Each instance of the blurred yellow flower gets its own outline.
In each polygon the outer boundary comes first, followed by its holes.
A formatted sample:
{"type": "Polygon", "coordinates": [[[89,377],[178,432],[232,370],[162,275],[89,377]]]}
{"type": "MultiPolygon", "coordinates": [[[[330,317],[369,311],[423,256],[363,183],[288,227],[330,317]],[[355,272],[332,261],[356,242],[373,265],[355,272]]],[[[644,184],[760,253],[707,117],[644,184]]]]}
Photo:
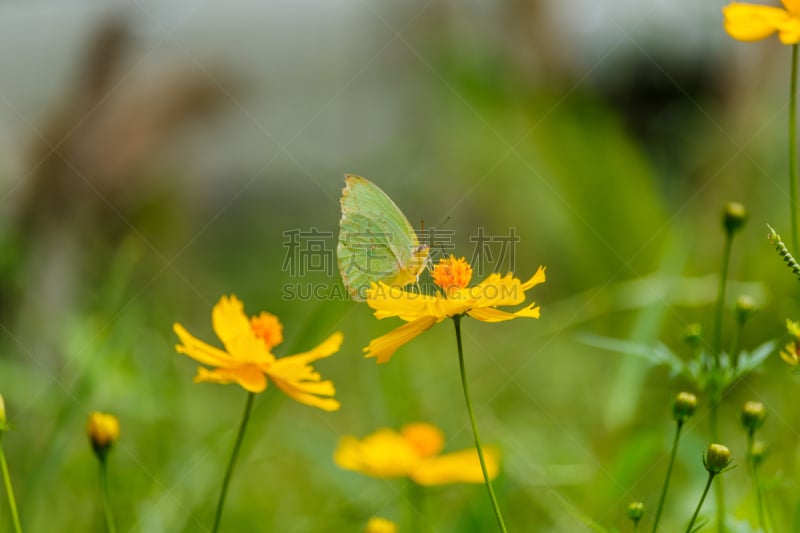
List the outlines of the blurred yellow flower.
{"type": "Polygon", "coordinates": [[[338,410],[341,404],[333,398],[336,389],[330,380],[322,381],[319,373],[315,372],[310,363],[333,354],[340,348],[343,338],[339,332],[333,334],[312,350],[291,356],[276,358],[270,350],[283,341],[283,326],[276,316],[264,312],[247,320],[241,300],[232,295],[222,297],[212,310],[212,323],[214,331],[225,346],[225,350],[217,348],[195,338],[182,326],[176,322],[173,328],[181,343],[176,346],[177,351],[213,368],[199,367],[194,382],[237,383],[247,391],[255,393],[262,392],[267,386],[267,377],[281,390],[296,401],[328,411],[338,410]]]}
{"type": "Polygon", "coordinates": [[[98,453],[103,453],[109,449],[118,440],[120,432],[119,420],[114,415],[98,412],[91,412],[87,426],[87,432],[94,450],[98,453]]]}
{"type": "Polygon", "coordinates": [[[368,522],[365,529],[365,533],[397,533],[398,529],[397,525],[395,523],[380,517],[372,517],[368,522]]]}
{"type": "Polygon", "coordinates": [[[510,273],[504,276],[494,273],[476,285],[468,287],[472,274],[472,269],[465,259],[451,256],[441,259],[431,272],[433,280],[442,290],[442,294],[428,295],[411,292],[382,283],[372,284],[367,293],[367,304],[375,310],[375,318],[398,317],[408,323],[372,341],[364,350],[366,357],[376,357],[378,363],[388,362],[397,349],[434,325],[450,317],[466,315],[484,322],[500,322],[522,317],[539,318],[540,308],[533,303],[515,312],[507,312],[495,308],[499,306],[515,306],[524,302],[527,290],[545,281],[545,268],[540,266],[536,273],[524,283],[510,273]]]}
{"type": "MultiPolygon", "coordinates": [[[[424,423],[417,423],[404,426],[399,433],[387,428],[382,428],[361,440],[351,436],[342,437],[334,454],[334,460],[339,467],[380,479],[406,477],[421,485],[437,485],[453,483],[483,483],[484,479],[476,450],[470,449],[448,454],[439,455],[444,446],[444,438],[440,430],[432,425],[424,423]]],[[[499,469],[499,453],[493,448],[484,448],[484,455],[489,475],[492,479],[496,477],[499,469]]]]}
{"type": "Polygon", "coordinates": [[[723,8],[724,26],[728,34],[735,39],[743,41],[754,41],[763,39],[777,32],[781,42],[785,44],[797,44],[800,40],[800,0],[782,0],[785,9],[762,5],[734,2],[723,8]]]}
{"type": "Polygon", "coordinates": [[[797,366],[800,365],[800,349],[797,344],[800,340],[800,324],[796,322],[787,319],[786,324],[789,334],[793,337],[792,341],[786,344],[780,352],[780,356],[784,361],[793,366],[797,366]]]}

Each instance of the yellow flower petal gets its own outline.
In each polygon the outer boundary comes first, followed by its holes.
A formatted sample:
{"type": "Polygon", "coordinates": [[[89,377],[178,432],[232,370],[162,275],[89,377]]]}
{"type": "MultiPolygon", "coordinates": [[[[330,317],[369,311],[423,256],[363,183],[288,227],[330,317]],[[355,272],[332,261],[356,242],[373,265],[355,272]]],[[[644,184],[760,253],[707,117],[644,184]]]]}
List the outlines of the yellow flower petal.
{"type": "Polygon", "coordinates": [[[236,383],[249,392],[258,393],[262,392],[267,386],[267,379],[257,366],[251,365],[246,365],[236,368],[219,368],[210,370],[200,367],[194,379],[195,383],[204,382],[210,382],[223,384],[236,383]]]}
{"type": "Polygon", "coordinates": [[[546,281],[545,268],[544,266],[539,266],[536,273],[528,280],[522,284],[522,290],[526,291],[546,281]]]}
{"type": "Polygon", "coordinates": [[[351,436],[342,437],[337,448],[334,453],[334,460],[338,466],[344,469],[354,471],[377,478],[395,478],[408,476],[420,460],[414,448],[404,437],[389,429],[380,429],[361,441],[351,436]]]}
{"type": "Polygon", "coordinates": [[[529,306],[512,313],[492,308],[477,308],[467,312],[468,316],[484,322],[493,323],[511,320],[517,318],[525,317],[530,318],[539,318],[540,314],[540,308],[535,306],[535,303],[531,303],[529,306]]]}
{"type": "MultiPolygon", "coordinates": [[[[475,449],[470,449],[425,459],[418,464],[411,475],[412,480],[421,485],[437,485],[453,483],[483,483],[484,479],[478,454],[475,449]]],[[[499,470],[499,455],[496,449],[484,446],[483,451],[487,469],[490,479],[494,479],[497,475],[499,470]]]]}
{"type": "Polygon", "coordinates": [[[293,355],[279,358],[273,366],[305,365],[316,360],[330,356],[338,351],[343,341],[343,333],[337,332],[330,336],[316,347],[308,351],[293,355]]]}
{"type": "Polygon", "coordinates": [[[379,319],[394,317],[398,317],[406,321],[412,321],[423,316],[445,316],[445,312],[441,308],[442,299],[433,296],[406,291],[400,288],[387,285],[383,283],[374,284],[367,292],[367,304],[375,310],[375,317],[379,319]]]}
{"type": "Polygon", "coordinates": [[[184,354],[206,365],[225,368],[232,365],[233,361],[229,354],[198,339],[191,335],[184,327],[177,323],[172,327],[182,344],[176,345],[176,349],[179,353],[184,354]]]}
{"type": "Polygon", "coordinates": [[[442,321],[446,317],[424,316],[413,321],[409,322],[382,336],[372,340],[368,346],[364,348],[365,358],[376,357],[378,363],[383,363],[388,362],[397,349],[431,327],[438,322],[442,321]]]}
{"type": "Polygon", "coordinates": [[[754,41],[766,38],[783,27],[790,18],[789,13],[782,9],[768,6],[739,3],[733,3],[723,8],[724,19],[724,26],[729,35],[735,39],[745,41],[754,41]]]}
{"type": "Polygon", "coordinates": [[[779,30],[779,39],[784,44],[797,44],[800,40],[800,18],[792,17],[783,24],[779,30]]]}
{"type": "Polygon", "coordinates": [[[800,16],[800,0],[782,0],[783,5],[784,5],[788,12],[796,16],[800,16]]]}
{"type": "Polygon", "coordinates": [[[797,339],[800,339],[800,323],[787,319],[786,322],[787,331],[791,335],[797,339]]]}
{"type": "Polygon", "coordinates": [[[223,343],[228,351],[232,351],[230,345],[243,336],[255,337],[248,318],[245,314],[243,304],[235,295],[229,296],[222,296],[219,301],[214,307],[212,311],[212,325],[214,330],[218,337],[223,343]]]}
{"type": "Polygon", "coordinates": [[[295,401],[327,411],[335,411],[340,408],[340,404],[336,399],[317,396],[319,395],[332,396],[336,393],[332,381],[312,382],[298,382],[288,381],[278,377],[270,376],[276,386],[295,401]]]}
{"type": "Polygon", "coordinates": [[[432,424],[422,423],[415,423],[404,426],[401,430],[402,436],[414,446],[420,457],[429,457],[437,454],[444,448],[444,436],[441,430],[432,424]]]}

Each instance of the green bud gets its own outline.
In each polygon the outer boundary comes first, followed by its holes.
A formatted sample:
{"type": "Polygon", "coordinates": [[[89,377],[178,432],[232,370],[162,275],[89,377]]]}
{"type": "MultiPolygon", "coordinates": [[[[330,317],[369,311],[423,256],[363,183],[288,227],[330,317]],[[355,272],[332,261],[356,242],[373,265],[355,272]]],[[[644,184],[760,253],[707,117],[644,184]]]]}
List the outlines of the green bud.
{"type": "Polygon", "coordinates": [[[741,323],[746,322],[748,318],[754,314],[757,310],[754,300],[749,296],[745,295],[741,295],[736,299],[735,309],[737,320],[741,323]]]}
{"type": "Polygon", "coordinates": [[[730,202],[725,205],[723,217],[723,225],[725,230],[728,234],[732,234],[741,229],[747,220],[748,214],[743,205],[737,202],[730,202]]]}
{"type": "Polygon", "coordinates": [[[688,344],[693,347],[698,347],[702,340],[702,326],[698,323],[694,323],[687,325],[684,331],[684,341],[688,344]]]}
{"type": "Polygon", "coordinates": [[[703,459],[704,466],[709,473],[718,474],[725,470],[730,464],[732,460],[730,451],[726,446],[719,444],[711,444],[707,449],[703,459]]]}
{"type": "Polygon", "coordinates": [[[680,392],[675,399],[673,406],[673,416],[676,421],[680,423],[683,423],[693,415],[697,406],[697,399],[694,394],[687,392],[680,392]]]}
{"type": "Polygon", "coordinates": [[[741,421],[743,426],[750,432],[754,432],[762,426],[766,417],[765,407],[763,403],[755,401],[749,401],[744,404],[741,415],[741,421]]]}
{"type": "Polygon", "coordinates": [[[752,445],[750,451],[751,456],[754,462],[757,466],[761,464],[765,458],[767,454],[767,448],[764,442],[760,441],[755,441],[752,445]]]}
{"type": "Polygon", "coordinates": [[[630,503],[627,508],[626,513],[627,517],[635,523],[640,521],[644,514],[644,503],[637,501],[630,503]]]}

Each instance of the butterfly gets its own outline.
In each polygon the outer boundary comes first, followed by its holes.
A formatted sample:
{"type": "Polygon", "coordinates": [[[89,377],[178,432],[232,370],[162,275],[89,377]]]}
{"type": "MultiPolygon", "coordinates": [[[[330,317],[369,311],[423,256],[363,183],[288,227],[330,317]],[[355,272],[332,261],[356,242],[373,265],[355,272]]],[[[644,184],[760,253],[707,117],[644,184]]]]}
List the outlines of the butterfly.
{"type": "Polygon", "coordinates": [[[342,211],[337,252],[338,266],[343,282],[351,297],[357,301],[365,301],[367,291],[372,283],[382,282],[388,285],[400,287],[416,282],[428,263],[430,250],[428,245],[420,243],[416,233],[406,217],[392,200],[376,185],[363,177],[347,174],[345,178],[345,184],[340,202],[342,211]]]}

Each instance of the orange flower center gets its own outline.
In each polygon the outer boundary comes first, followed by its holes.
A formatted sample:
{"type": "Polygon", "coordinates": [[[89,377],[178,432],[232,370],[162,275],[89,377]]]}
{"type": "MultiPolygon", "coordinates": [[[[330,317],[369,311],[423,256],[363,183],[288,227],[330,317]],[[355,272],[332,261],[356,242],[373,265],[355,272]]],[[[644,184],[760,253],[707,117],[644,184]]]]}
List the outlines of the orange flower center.
{"type": "Polygon", "coordinates": [[[451,255],[446,258],[442,258],[432,271],[432,277],[434,282],[448,294],[457,289],[465,288],[471,280],[472,272],[471,266],[466,262],[465,258],[456,258],[451,255]]]}
{"type": "Polygon", "coordinates": [[[260,315],[251,317],[251,328],[256,337],[261,338],[269,350],[283,342],[283,337],[282,333],[283,327],[280,321],[276,316],[263,311],[260,315]]]}

